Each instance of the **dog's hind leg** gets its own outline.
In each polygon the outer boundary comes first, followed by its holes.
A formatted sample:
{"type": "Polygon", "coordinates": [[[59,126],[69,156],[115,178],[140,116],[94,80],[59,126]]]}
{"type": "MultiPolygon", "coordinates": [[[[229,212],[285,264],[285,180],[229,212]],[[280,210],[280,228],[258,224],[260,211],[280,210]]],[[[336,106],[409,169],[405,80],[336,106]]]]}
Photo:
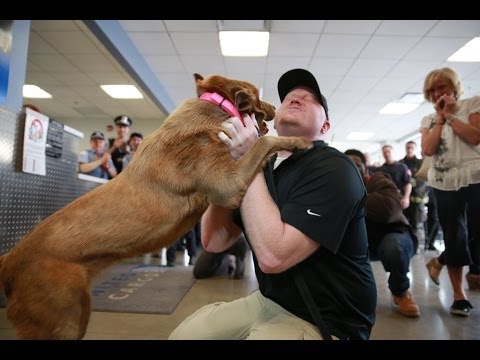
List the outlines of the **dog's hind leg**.
{"type": "Polygon", "coordinates": [[[14,326],[16,334],[19,339],[67,339],[74,340],[83,338],[85,334],[91,312],[90,283],[86,268],[78,264],[65,262],[52,259],[34,263],[34,267],[42,271],[28,272],[28,280],[15,283],[15,290],[7,300],[7,316],[14,326]]]}

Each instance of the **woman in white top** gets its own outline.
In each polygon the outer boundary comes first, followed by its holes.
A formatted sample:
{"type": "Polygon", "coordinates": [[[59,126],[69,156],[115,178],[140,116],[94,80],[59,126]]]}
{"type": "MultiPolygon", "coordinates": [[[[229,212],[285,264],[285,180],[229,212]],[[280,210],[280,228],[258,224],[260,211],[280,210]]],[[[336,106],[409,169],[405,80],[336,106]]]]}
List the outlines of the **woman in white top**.
{"type": "Polygon", "coordinates": [[[431,71],[426,77],[423,90],[425,99],[435,105],[435,113],[424,117],[421,124],[422,140],[422,149],[425,155],[432,156],[433,163],[428,173],[428,183],[434,190],[438,205],[439,220],[444,234],[445,250],[439,262],[436,258],[428,264],[429,272],[433,280],[437,279],[442,265],[447,265],[449,276],[453,289],[454,301],[449,311],[455,315],[468,316],[472,307],[462,286],[463,266],[470,265],[470,272],[466,275],[471,289],[480,284],[480,221],[474,221],[468,225],[470,232],[467,231],[467,208],[471,219],[480,219],[480,97],[476,96],[465,100],[459,99],[463,92],[457,73],[448,67],[431,71]],[[473,246],[469,246],[469,238],[473,246]]]}

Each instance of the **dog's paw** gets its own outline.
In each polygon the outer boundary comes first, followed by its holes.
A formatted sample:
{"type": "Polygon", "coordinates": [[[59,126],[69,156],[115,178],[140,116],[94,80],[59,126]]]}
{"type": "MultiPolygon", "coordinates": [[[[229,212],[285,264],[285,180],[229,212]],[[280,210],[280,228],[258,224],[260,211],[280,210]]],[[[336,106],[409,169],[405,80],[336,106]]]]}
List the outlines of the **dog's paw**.
{"type": "Polygon", "coordinates": [[[291,150],[305,150],[313,148],[313,142],[312,142],[300,137],[296,137],[291,139],[295,141],[294,142],[292,145],[294,148],[291,150]]]}
{"type": "Polygon", "coordinates": [[[313,143],[301,137],[284,137],[278,136],[280,137],[269,137],[275,141],[277,150],[278,149],[292,151],[310,149],[313,147],[313,143]]]}

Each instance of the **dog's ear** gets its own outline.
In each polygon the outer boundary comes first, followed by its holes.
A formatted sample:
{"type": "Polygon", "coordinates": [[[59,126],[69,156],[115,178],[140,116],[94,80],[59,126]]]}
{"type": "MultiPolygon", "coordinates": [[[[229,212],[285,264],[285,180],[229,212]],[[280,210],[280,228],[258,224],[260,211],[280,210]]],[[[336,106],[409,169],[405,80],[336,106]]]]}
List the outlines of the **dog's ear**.
{"type": "Polygon", "coordinates": [[[193,73],[196,85],[196,89],[198,97],[199,97],[206,91],[202,86],[204,78],[200,74],[196,73],[193,73]]]}
{"type": "Polygon", "coordinates": [[[250,114],[254,112],[255,107],[253,103],[253,99],[252,95],[248,92],[244,90],[240,90],[235,93],[235,105],[240,113],[245,113],[250,114]]]}
{"type": "Polygon", "coordinates": [[[266,113],[258,108],[254,103],[254,98],[248,91],[240,90],[235,93],[235,104],[239,112],[249,114],[255,113],[256,120],[259,126],[261,125],[266,116],[266,113]]]}

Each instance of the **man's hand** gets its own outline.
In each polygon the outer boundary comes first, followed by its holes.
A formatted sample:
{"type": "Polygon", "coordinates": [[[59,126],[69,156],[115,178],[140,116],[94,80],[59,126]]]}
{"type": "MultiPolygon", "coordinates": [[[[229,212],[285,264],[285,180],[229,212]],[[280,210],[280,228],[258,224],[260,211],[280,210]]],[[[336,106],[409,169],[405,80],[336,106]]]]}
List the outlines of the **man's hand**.
{"type": "Polygon", "coordinates": [[[249,150],[258,139],[259,133],[257,122],[255,118],[255,113],[250,116],[245,114],[243,118],[245,125],[244,127],[241,120],[235,117],[231,117],[221,124],[225,131],[219,132],[218,136],[222,142],[226,145],[232,157],[237,160],[249,150]]]}

